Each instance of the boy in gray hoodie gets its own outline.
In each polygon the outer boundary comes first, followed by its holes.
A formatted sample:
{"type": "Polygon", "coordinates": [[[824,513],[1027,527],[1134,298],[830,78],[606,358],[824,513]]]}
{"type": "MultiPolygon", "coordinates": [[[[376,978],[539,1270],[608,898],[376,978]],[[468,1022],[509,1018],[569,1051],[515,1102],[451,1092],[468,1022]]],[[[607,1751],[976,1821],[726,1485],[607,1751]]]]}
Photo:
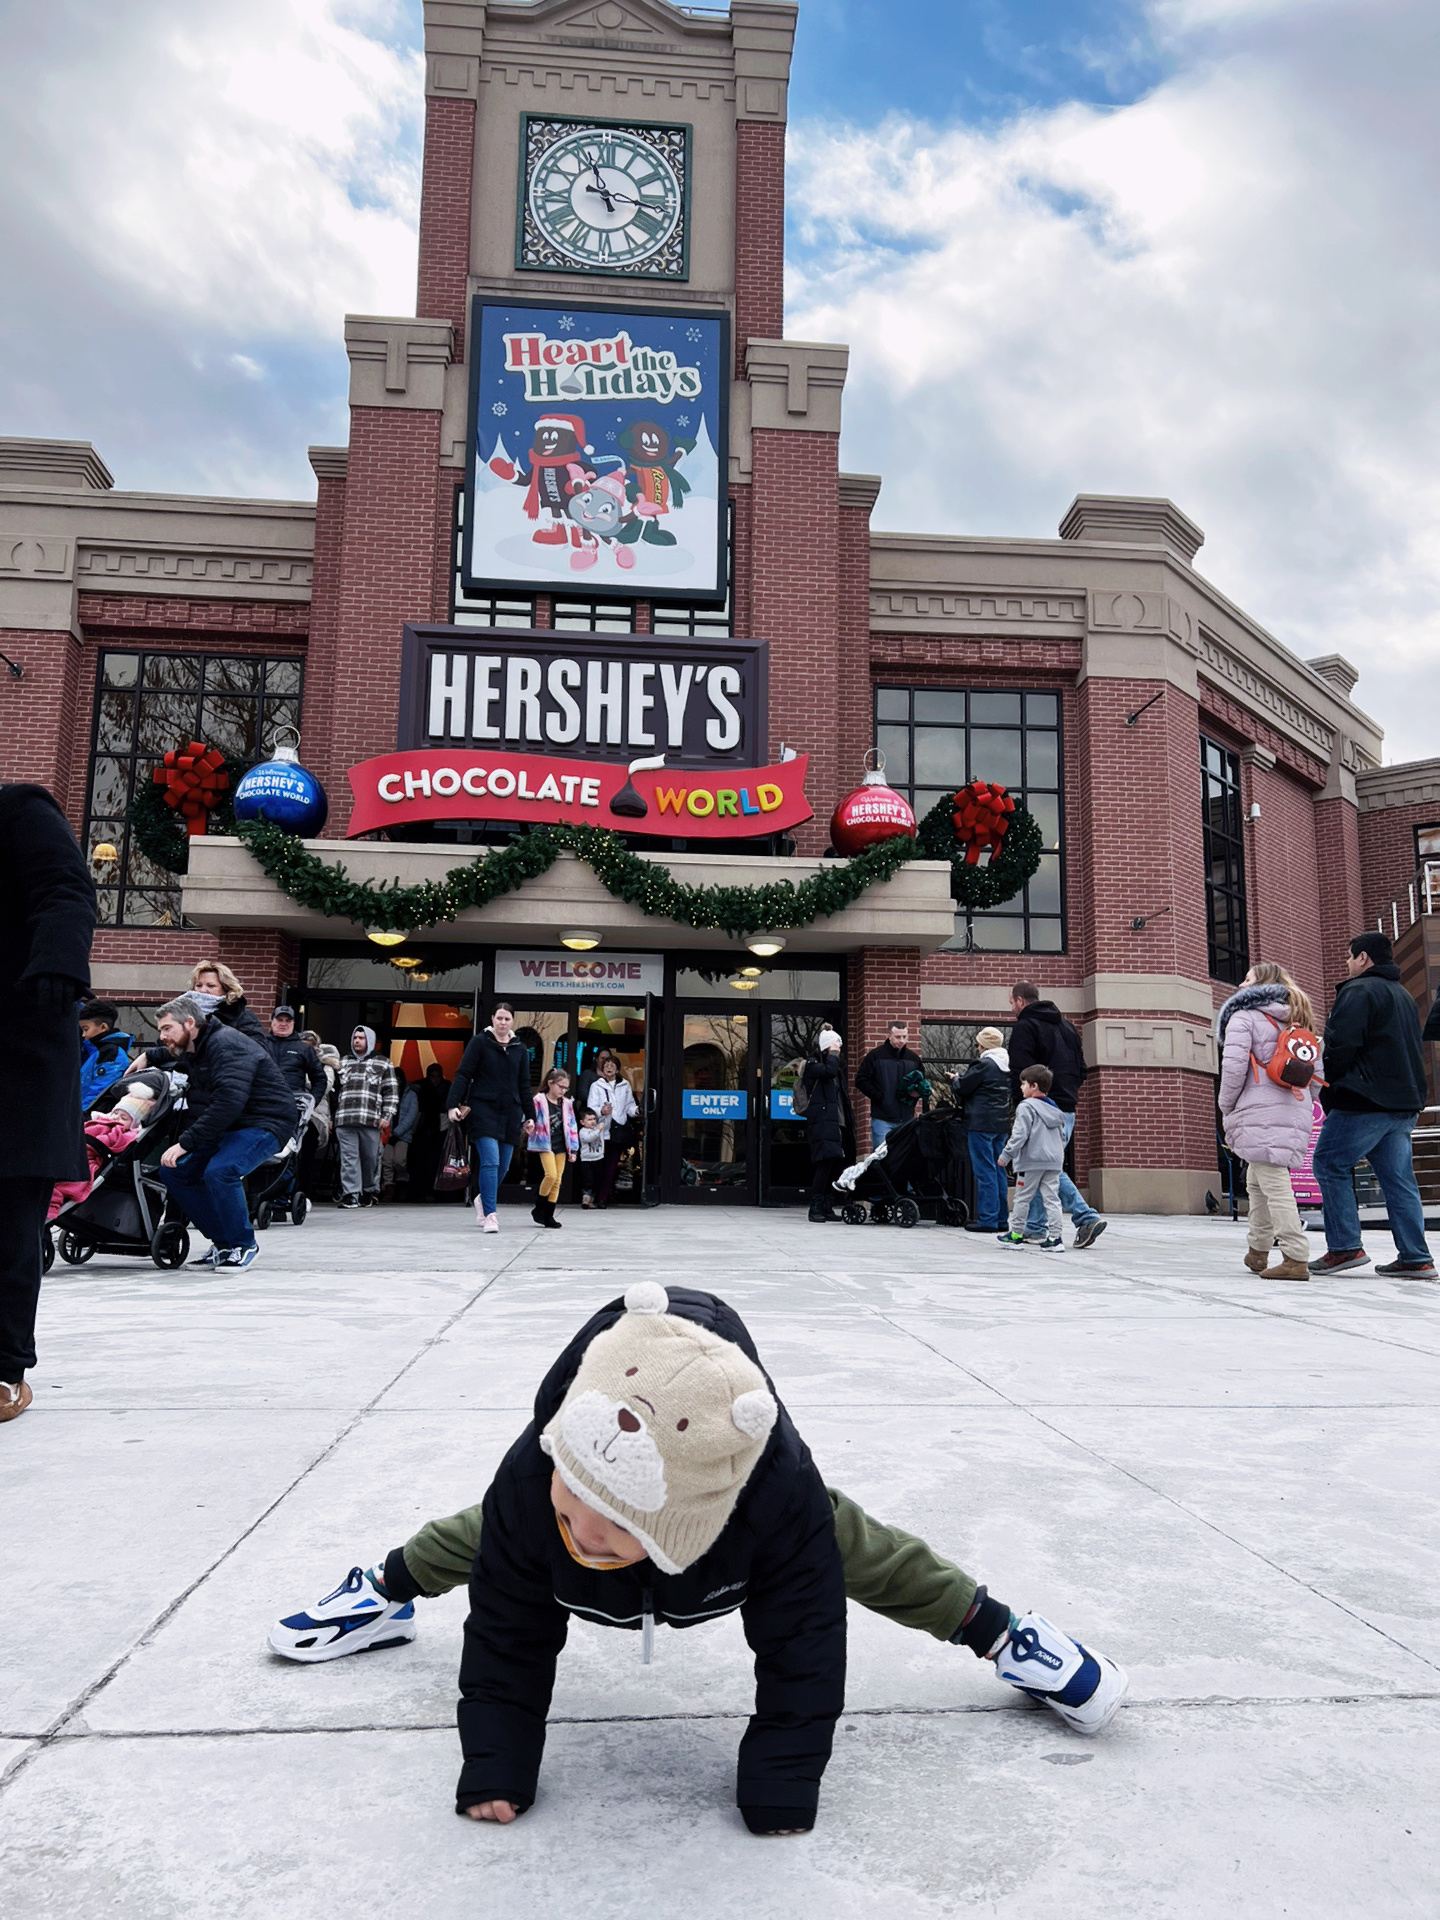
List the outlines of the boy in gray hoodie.
{"type": "Polygon", "coordinates": [[[1065,1116],[1049,1097],[1053,1079],[1050,1068],[1038,1063],[1023,1070],[1021,1081],[1021,1100],[1016,1109],[1011,1132],[998,1158],[1002,1165],[1012,1165],[1017,1175],[1008,1231],[998,1236],[1003,1243],[1016,1247],[1025,1245],[1025,1224],[1037,1189],[1046,1213],[1047,1233],[1041,1247],[1049,1251],[1063,1248],[1059,1177],[1065,1156],[1065,1116]]]}

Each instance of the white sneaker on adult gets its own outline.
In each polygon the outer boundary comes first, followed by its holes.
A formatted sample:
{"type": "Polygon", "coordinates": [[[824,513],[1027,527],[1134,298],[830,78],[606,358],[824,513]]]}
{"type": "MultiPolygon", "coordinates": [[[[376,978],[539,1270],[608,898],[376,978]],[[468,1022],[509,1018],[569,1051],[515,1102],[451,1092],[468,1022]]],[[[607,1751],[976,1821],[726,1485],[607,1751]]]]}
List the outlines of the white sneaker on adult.
{"type": "Polygon", "coordinates": [[[274,1652],[294,1661],[309,1663],[325,1661],[364,1650],[378,1650],[411,1641],[417,1636],[413,1601],[393,1602],[378,1592],[362,1567],[354,1567],[338,1587],[308,1609],[281,1619],[271,1629],[267,1642],[274,1652]]]}
{"type": "Polygon", "coordinates": [[[493,1213],[484,1216],[481,1221],[482,1231],[489,1233],[497,1233],[499,1229],[498,1215],[493,1213]]]}
{"type": "Polygon", "coordinates": [[[995,1661],[997,1673],[1005,1681],[1052,1708],[1075,1731],[1092,1735],[1101,1731],[1115,1714],[1128,1691],[1128,1676],[1112,1661],[1089,1651],[1042,1616],[1031,1613],[1017,1621],[995,1661]]]}
{"type": "Polygon", "coordinates": [[[477,1228],[484,1229],[487,1217],[484,1211],[482,1199],[478,1194],[473,1202],[477,1228]]]}

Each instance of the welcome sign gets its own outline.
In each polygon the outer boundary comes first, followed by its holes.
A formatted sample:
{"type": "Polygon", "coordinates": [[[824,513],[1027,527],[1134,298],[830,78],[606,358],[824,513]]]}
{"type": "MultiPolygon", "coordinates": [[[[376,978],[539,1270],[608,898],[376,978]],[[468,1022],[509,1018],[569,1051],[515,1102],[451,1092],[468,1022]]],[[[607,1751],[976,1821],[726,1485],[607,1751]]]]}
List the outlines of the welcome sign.
{"type": "Polygon", "coordinates": [[[541,999],[594,994],[600,990],[634,997],[663,994],[665,963],[662,954],[596,952],[588,955],[542,951],[498,951],[495,963],[495,993],[541,999]]]}
{"type": "Polygon", "coordinates": [[[728,496],[727,412],[731,366],[728,316],[704,311],[495,302],[478,296],[472,303],[469,342],[471,384],[462,573],[467,591],[558,589],[630,598],[673,597],[719,603],[726,595],[728,496]]]}

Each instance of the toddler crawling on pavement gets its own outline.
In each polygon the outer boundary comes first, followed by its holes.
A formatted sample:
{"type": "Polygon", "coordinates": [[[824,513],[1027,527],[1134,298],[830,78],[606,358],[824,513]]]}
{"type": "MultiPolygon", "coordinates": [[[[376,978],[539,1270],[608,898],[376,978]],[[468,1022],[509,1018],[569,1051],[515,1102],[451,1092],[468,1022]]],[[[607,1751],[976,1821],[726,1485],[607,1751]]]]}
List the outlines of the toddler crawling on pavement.
{"type": "Polygon", "coordinates": [[[739,1610],[756,1665],[756,1708],[739,1748],[736,1802],[751,1833],[773,1835],[810,1831],[844,1693],[846,1597],[993,1661],[1000,1678],[1049,1705],[1076,1731],[1096,1733],[1113,1717],[1128,1687],[1124,1674],[1034,1613],[1021,1618],[918,1539],[873,1521],[842,1494],[825,1488],[802,1440],[774,1395],[747,1330],[731,1307],[713,1295],[639,1282],[586,1323],[540,1385],[533,1421],[507,1453],[481,1506],[429,1525],[367,1572],[356,1567],[331,1595],[272,1628],[270,1647],[291,1660],[318,1662],[415,1638],[414,1601],[469,1581],[471,1601],[460,1674],[459,1726],[463,1757],[456,1812],[507,1824],[534,1804],[557,1660],[573,1613],[604,1626],[640,1631],[647,1662],[656,1624],[684,1628],[739,1610]]]}

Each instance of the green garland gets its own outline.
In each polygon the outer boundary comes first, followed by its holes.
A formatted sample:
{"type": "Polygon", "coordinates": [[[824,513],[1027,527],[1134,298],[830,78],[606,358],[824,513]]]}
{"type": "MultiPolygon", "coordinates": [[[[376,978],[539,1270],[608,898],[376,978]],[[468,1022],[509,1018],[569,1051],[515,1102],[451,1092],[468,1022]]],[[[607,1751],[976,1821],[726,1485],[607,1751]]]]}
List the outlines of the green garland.
{"type": "Polygon", "coordinates": [[[608,892],[651,917],[663,917],[698,931],[716,931],[737,939],[766,929],[798,929],[850,907],[871,885],[888,880],[914,857],[950,860],[953,897],[972,908],[997,905],[1013,896],[1038,867],[1043,842],[1037,822],[1022,808],[1013,814],[1001,855],[985,867],[967,865],[955,841],[950,797],[928,813],[916,837],[887,840],[846,861],[826,862],[818,873],[797,885],[786,878],[761,886],[704,887],[679,883],[665,866],[632,853],[619,834],[602,828],[568,824],[537,826],[480,859],[448,871],[439,881],[404,888],[396,882],[354,882],[343,865],[324,861],[287,829],[265,822],[230,825],[267,875],[289,899],[313,911],[378,931],[408,932],[442,924],[513,891],[547,871],[563,851],[584,860],[608,892]]]}
{"type": "Polygon", "coordinates": [[[987,865],[968,864],[956,842],[954,816],[958,795],[951,793],[937,802],[920,824],[914,849],[918,857],[951,860],[953,898],[972,911],[990,909],[1011,900],[1038,869],[1043,848],[1043,836],[1038,823],[1027,809],[1016,805],[998,855],[992,855],[987,865]]]}
{"type": "Polygon", "coordinates": [[[735,939],[765,929],[801,927],[846,909],[872,884],[890,879],[916,852],[916,842],[908,838],[886,841],[847,862],[827,862],[819,873],[797,885],[786,879],[758,887],[702,887],[678,883],[667,868],[630,852],[621,836],[606,829],[566,824],[539,826],[472,863],[449,870],[439,881],[415,886],[352,881],[343,865],[325,862],[288,831],[270,823],[245,823],[234,829],[267,875],[293,902],[320,913],[379,931],[408,932],[452,921],[468,908],[481,906],[547,871],[563,851],[587,863],[608,892],[652,917],[664,917],[696,930],[715,930],[735,939]]]}
{"type": "MultiPolygon", "coordinates": [[[[136,791],[126,816],[133,843],[150,862],[168,872],[183,876],[188,871],[190,838],[182,816],[165,802],[163,785],[152,780],[147,772],[137,783],[136,791]]],[[[233,834],[236,830],[233,808],[233,793],[237,781],[253,762],[244,758],[227,758],[223,766],[230,783],[223,802],[209,817],[208,832],[221,835],[233,834]]]]}

